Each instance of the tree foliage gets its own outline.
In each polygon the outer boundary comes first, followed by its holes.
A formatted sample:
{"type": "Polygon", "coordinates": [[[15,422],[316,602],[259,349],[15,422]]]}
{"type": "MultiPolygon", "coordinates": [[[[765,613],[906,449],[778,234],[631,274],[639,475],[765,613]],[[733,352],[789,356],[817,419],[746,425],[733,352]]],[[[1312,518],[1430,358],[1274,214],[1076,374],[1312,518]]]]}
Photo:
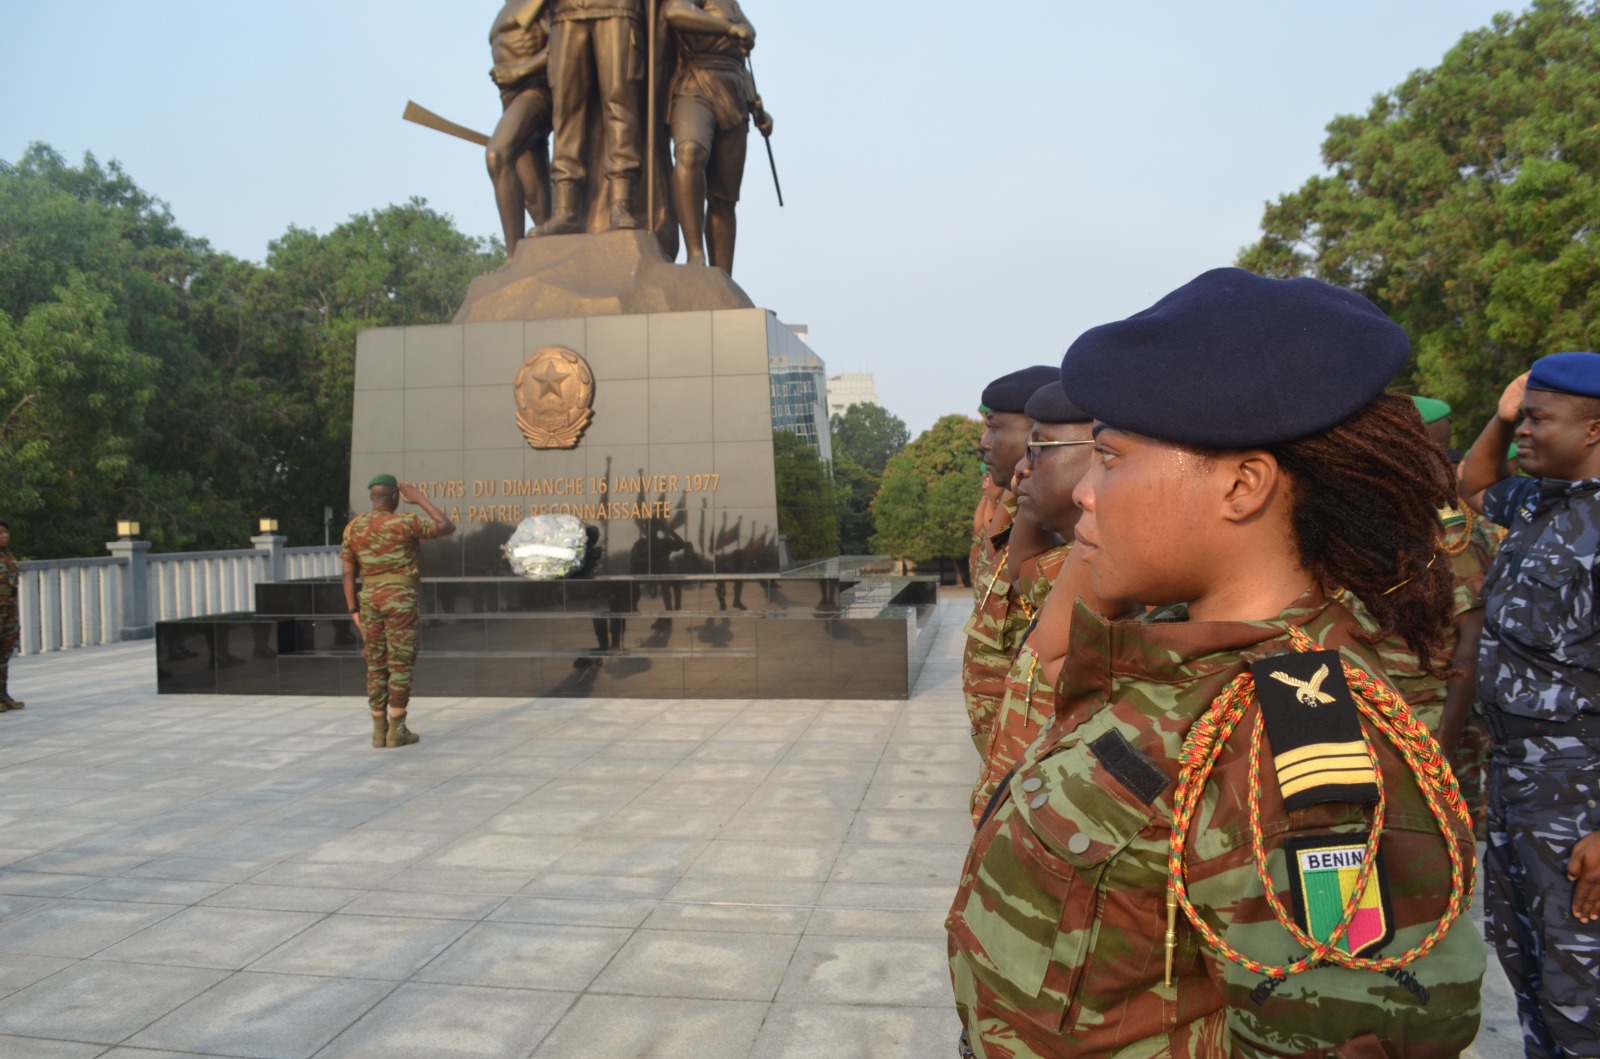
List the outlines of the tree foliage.
{"type": "Polygon", "coordinates": [[[75,168],[47,146],[35,145],[13,164],[0,162],[0,514],[16,521],[17,548],[26,556],[55,557],[98,554],[117,517],[138,518],[148,538],[165,549],[238,547],[261,515],[276,517],[293,543],[321,542],[324,505],[343,517],[346,504],[354,341],[360,327],[444,321],[452,314],[472,276],[495,263],[493,246],[465,236],[420,200],[354,217],[325,236],[293,227],[271,247],[265,266],[239,260],[180,230],[165,205],[140,189],[116,162],[103,166],[91,155],[75,168]]]}
{"type": "Polygon", "coordinates": [[[1321,152],[1330,171],[1266,207],[1262,239],[1240,254],[1240,265],[1273,276],[1311,275],[1363,292],[1409,331],[1416,357],[1399,385],[1442,398],[1455,406],[1459,442],[1491,415],[1502,385],[1546,352],[1600,347],[1600,14],[1593,0],[1538,0],[1523,15],[1497,15],[1490,26],[1466,34],[1435,69],[1416,72],[1397,88],[1376,98],[1366,115],[1334,118],[1321,152]]]}
{"type": "Polygon", "coordinates": [[[776,495],[780,533],[786,538],[789,558],[796,562],[830,558],[839,554],[839,538],[835,515],[834,486],[829,477],[827,465],[811,445],[790,431],[776,430],[773,434],[776,495]]]}
{"type": "Polygon", "coordinates": [[[886,463],[880,488],[871,507],[875,529],[873,548],[897,558],[918,562],[965,555],[970,545],[972,512],[982,491],[981,437],[983,424],[969,417],[954,414],[943,417],[886,463]]]}
{"type": "Polygon", "coordinates": [[[875,404],[857,403],[831,418],[834,483],[839,533],[839,553],[847,555],[870,554],[872,532],[871,503],[881,484],[882,473],[890,458],[903,449],[909,440],[909,433],[903,420],[875,404]]]}

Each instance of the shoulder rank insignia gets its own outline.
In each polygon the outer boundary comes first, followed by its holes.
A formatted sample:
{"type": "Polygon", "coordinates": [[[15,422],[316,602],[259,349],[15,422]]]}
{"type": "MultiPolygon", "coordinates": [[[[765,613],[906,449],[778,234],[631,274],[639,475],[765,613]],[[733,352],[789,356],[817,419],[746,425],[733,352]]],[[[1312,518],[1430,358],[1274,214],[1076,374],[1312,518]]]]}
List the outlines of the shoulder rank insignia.
{"type": "Polygon", "coordinates": [[[1378,800],[1377,777],[1363,740],[1358,709],[1345,680],[1340,655],[1335,651],[1278,654],[1254,663],[1251,668],[1278,779],[1286,808],[1292,811],[1325,802],[1372,804],[1378,800]]]}
{"type": "MultiPolygon", "coordinates": [[[[1294,916],[1299,927],[1319,942],[1326,942],[1342,918],[1351,899],[1364,858],[1366,838],[1365,834],[1291,837],[1283,842],[1294,916]]],[[[1376,952],[1392,939],[1394,932],[1389,893],[1382,855],[1378,851],[1377,860],[1340,947],[1354,957],[1376,952]]]]}

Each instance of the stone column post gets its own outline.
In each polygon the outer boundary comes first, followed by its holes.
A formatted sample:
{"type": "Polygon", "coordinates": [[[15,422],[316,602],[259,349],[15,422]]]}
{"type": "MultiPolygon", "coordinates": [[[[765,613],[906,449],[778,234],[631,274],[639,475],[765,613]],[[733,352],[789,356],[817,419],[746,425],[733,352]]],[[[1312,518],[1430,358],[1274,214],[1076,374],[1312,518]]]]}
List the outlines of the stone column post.
{"type": "Polygon", "coordinates": [[[267,575],[265,580],[269,582],[279,582],[287,580],[284,547],[286,540],[285,536],[267,533],[250,538],[255,550],[267,553],[267,575]]]}
{"type": "Polygon", "coordinates": [[[119,640],[148,639],[154,637],[154,627],[150,620],[150,603],[147,555],[153,547],[149,541],[125,538],[107,543],[106,548],[111,555],[124,561],[122,568],[122,597],[119,640]]]}

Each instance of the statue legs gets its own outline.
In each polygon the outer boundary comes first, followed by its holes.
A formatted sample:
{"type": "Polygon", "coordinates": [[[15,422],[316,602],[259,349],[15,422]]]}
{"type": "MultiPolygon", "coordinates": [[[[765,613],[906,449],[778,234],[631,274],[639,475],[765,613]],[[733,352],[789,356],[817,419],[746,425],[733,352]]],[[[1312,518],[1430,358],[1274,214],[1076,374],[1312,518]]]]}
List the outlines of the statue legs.
{"type": "Polygon", "coordinates": [[[739,197],[747,151],[748,129],[743,125],[719,131],[713,146],[707,168],[707,203],[706,235],[711,266],[720,268],[731,276],[737,230],[736,208],[739,197]]]}
{"type": "Polygon", "coordinates": [[[504,110],[486,148],[486,165],[494,187],[508,260],[525,231],[524,210],[528,210],[540,224],[548,217],[548,175],[541,172],[544,155],[544,139],[550,127],[550,97],[542,87],[521,90],[504,99],[504,110]]]}
{"type": "Polygon", "coordinates": [[[554,94],[554,147],[551,170],[555,181],[555,211],[546,234],[570,234],[584,229],[579,214],[582,187],[588,175],[585,158],[588,149],[586,115],[592,100],[600,109],[604,140],[604,175],[607,180],[611,228],[638,228],[631,206],[632,191],[640,173],[640,118],[638,113],[642,58],[639,42],[640,26],[632,19],[621,16],[556,22],[550,44],[550,73],[554,94]],[[571,189],[571,213],[563,211],[564,187],[571,189]]]}
{"type": "Polygon", "coordinates": [[[748,129],[743,125],[717,130],[711,110],[704,102],[691,96],[674,99],[674,165],[672,179],[673,202],[684,237],[688,263],[718,267],[731,274],[737,228],[736,209],[747,149],[748,129]]]}
{"type": "Polygon", "coordinates": [[[709,153],[697,141],[679,139],[674,146],[674,167],[672,177],[672,190],[675,208],[683,235],[688,265],[707,265],[705,246],[706,200],[706,164],[709,153]]]}

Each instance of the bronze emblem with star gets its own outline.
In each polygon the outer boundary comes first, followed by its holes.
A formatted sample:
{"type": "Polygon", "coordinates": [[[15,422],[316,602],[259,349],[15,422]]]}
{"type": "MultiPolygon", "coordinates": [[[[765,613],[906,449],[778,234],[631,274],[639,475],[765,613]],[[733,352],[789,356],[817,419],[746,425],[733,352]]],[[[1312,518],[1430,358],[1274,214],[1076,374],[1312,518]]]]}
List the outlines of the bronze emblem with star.
{"type": "Polygon", "coordinates": [[[518,424],[531,447],[538,449],[573,448],[593,416],[594,377],[583,356],[568,348],[553,346],[537,350],[527,357],[517,375],[514,387],[518,424]]]}

